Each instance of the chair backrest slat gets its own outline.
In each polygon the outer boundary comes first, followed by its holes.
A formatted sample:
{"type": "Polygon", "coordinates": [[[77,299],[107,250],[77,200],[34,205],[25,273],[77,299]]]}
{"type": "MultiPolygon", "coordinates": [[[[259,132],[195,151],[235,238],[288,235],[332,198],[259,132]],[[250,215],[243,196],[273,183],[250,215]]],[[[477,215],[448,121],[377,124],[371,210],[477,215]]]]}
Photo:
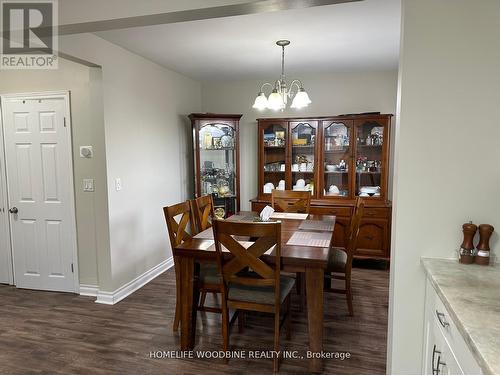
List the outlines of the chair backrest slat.
{"type": "Polygon", "coordinates": [[[163,208],[165,218],[169,234],[169,237],[172,248],[182,243],[187,240],[191,239],[191,236],[188,232],[187,228],[190,223],[192,226],[191,213],[191,209],[189,201],[169,206],[163,208]],[[176,219],[179,215],[181,216],[179,221],[176,221],[176,219]]]}
{"type": "Polygon", "coordinates": [[[352,258],[357,247],[357,243],[359,235],[360,225],[364,211],[364,202],[362,198],[358,197],[356,203],[354,214],[351,221],[347,238],[346,250],[347,250],[348,257],[352,258]]]}
{"type": "Polygon", "coordinates": [[[310,206],[311,194],[309,191],[300,191],[280,190],[272,190],[271,203],[273,208],[276,210],[278,209],[284,212],[293,213],[309,213],[310,206]]]}
{"type": "Polygon", "coordinates": [[[279,284],[281,267],[280,262],[281,253],[280,249],[281,233],[281,222],[258,223],[238,222],[230,222],[219,220],[214,220],[214,236],[219,267],[221,273],[225,284],[232,283],[255,286],[274,285],[276,292],[279,296],[279,284]],[[272,265],[264,262],[261,258],[268,250],[273,250],[276,261],[272,265]],[[247,249],[234,237],[249,237],[255,240],[247,249]],[[223,252],[223,248],[227,249],[234,256],[230,259],[224,259],[223,252]],[[250,278],[248,274],[238,274],[247,267],[251,268],[253,272],[250,278]]]}
{"type": "Polygon", "coordinates": [[[214,217],[214,208],[213,199],[212,195],[206,195],[201,197],[194,199],[190,201],[193,218],[194,223],[196,228],[195,227],[196,234],[212,226],[212,221],[214,217]]]}

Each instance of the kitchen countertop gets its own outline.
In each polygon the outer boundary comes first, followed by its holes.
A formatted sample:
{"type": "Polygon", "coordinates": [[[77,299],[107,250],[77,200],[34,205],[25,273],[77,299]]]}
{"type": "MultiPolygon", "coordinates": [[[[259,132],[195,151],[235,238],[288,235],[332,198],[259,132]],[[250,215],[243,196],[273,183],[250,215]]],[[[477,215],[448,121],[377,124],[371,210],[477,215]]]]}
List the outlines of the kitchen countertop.
{"type": "Polygon", "coordinates": [[[500,265],[491,266],[467,265],[461,264],[456,260],[428,258],[422,258],[421,262],[435,290],[442,300],[455,324],[460,332],[477,362],[485,375],[500,374],[500,265]]]}

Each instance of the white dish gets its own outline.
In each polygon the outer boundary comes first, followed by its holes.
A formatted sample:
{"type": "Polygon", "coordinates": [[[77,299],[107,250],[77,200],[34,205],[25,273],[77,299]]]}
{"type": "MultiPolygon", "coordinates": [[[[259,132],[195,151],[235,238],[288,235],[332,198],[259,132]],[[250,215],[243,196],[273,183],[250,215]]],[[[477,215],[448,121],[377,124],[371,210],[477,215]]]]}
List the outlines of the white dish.
{"type": "Polygon", "coordinates": [[[326,170],[331,172],[334,171],[335,171],[339,168],[335,165],[326,165],[326,170]]]}
{"type": "Polygon", "coordinates": [[[381,192],[380,191],[380,187],[378,186],[364,186],[360,188],[360,192],[363,193],[373,193],[373,194],[381,192]]]}
{"type": "Polygon", "coordinates": [[[298,187],[302,187],[301,188],[305,187],[305,180],[303,179],[298,179],[296,183],[297,188],[298,187]]]}

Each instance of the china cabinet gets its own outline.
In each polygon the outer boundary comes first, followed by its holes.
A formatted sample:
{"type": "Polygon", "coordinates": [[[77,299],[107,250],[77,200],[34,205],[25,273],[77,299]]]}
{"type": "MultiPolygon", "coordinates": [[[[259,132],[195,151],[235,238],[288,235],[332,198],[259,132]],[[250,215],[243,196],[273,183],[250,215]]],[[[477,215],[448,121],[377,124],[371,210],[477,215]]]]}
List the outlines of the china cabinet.
{"type": "Polygon", "coordinates": [[[194,167],[195,193],[196,198],[212,193],[214,203],[214,214],[222,219],[229,216],[240,210],[239,196],[240,192],[239,183],[240,174],[239,165],[239,121],[242,115],[214,114],[206,114],[194,113],[189,116],[191,121],[193,134],[194,167]]]}
{"type": "Polygon", "coordinates": [[[367,114],[304,118],[273,118],[258,119],[258,196],[252,200],[252,209],[257,212],[270,202],[272,189],[301,190],[311,191],[311,213],[336,215],[335,246],[344,246],[344,237],[357,195],[366,198],[366,208],[361,227],[356,257],[375,258],[389,260],[391,203],[388,199],[388,181],[390,130],[392,115],[373,113],[367,114]]]}

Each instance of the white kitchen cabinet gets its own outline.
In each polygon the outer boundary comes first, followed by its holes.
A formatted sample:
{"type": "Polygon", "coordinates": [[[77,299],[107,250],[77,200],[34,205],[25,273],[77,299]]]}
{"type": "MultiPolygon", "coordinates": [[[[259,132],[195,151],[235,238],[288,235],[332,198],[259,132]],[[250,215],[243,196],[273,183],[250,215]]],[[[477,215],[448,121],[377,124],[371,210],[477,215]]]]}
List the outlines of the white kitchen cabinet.
{"type": "Polygon", "coordinates": [[[425,320],[423,368],[422,375],[482,375],[482,371],[474,358],[440,298],[429,281],[427,281],[425,311],[425,320]]]}

